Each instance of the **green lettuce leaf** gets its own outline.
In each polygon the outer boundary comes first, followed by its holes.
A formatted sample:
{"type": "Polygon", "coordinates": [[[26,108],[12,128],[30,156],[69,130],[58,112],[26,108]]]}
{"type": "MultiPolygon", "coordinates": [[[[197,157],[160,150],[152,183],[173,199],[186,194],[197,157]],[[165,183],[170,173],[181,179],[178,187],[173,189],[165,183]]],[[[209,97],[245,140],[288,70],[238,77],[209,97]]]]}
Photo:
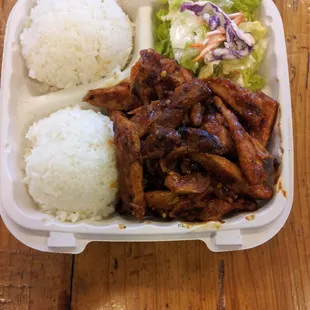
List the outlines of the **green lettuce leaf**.
{"type": "Polygon", "coordinates": [[[199,62],[194,61],[194,59],[197,55],[198,53],[196,49],[188,48],[182,51],[182,55],[179,60],[179,64],[185,68],[194,72],[195,74],[201,66],[199,62]]]}
{"type": "Polygon", "coordinates": [[[206,64],[200,69],[198,77],[201,79],[206,79],[212,76],[219,76],[221,71],[221,68],[220,61],[216,61],[212,62],[209,62],[206,64]]]}
{"type": "Polygon", "coordinates": [[[210,1],[220,7],[225,13],[230,14],[236,12],[236,8],[234,6],[234,1],[232,0],[212,0],[214,1],[210,1]]]}
{"type": "Polygon", "coordinates": [[[206,23],[205,25],[201,25],[195,29],[196,40],[199,41],[203,41],[205,39],[206,35],[206,34],[209,30],[208,26],[206,23]]]}
{"type": "Polygon", "coordinates": [[[167,16],[168,12],[167,10],[161,9],[156,13],[155,32],[156,37],[155,40],[155,50],[159,53],[166,57],[172,58],[175,56],[174,55],[172,47],[170,40],[170,33],[169,35],[171,23],[170,21],[165,19],[164,17],[167,16]]]}
{"type": "MultiPolygon", "coordinates": [[[[252,20],[256,9],[258,8],[261,3],[262,0],[214,0],[210,1],[217,5],[221,8],[228,14],[233,13],[239,11],[243,12],[248,18],[249,16],[251,21],[252,20]]],[[[188,1],[189,0],[164,0],[161,2],[166,3],[168,3],[169,7],[169,14],[180,10],[181,4],[188,1]]],[[[196,3],[197,0],[192,1],[196,3]]]]}
{"type": "Polygon", "coordinates": [[[251,69],[246,69],[242,71],[242,75],[244,87],[252,90],[253,91],[261,90],[261,89],[265,87],[266,83],[266,79],[257,73],[253,73],[251,69]]]}
{"type": "MultiPolygon", "coordinates": [[[[236,8],[234,8],[234,1],[232,0],[212,0],[211,2],[215,4],[221,8],[227,13],[231,13],[236,11],[236,8]]],[[[169,10],[179,10],[181,6],[181,3],[193,1],[191,2],[196,2],[199,0],[163,0],[162,3],[168,3],[169,5],[169,10]]]]}
{"type": "Polygon", "coordinates": [[[243,12],[252,13],[258,8],[261,3],[262,0],[232,0],[233,2],[233,6],[237,9],[243,12]]]}
{"type": "Polygon", "coordinates": [[[252,22],[245,22],[240,24],[239,27],[239,28],[245,32],[248,32],[252,34],[255,39],[256,42],[265,38],[268,32],[267,28],[262,25],[259,21],[254,21],[252,22]]]}
{"type": "Polygon", "coordinates": [[[264,58],[268,46],[267,29],[260,22],[256,21],[254,22],[247,22],[240,25],[240,28],[246,32],[251,32],[256,41],[253,51],[247,56],[241,59],[226,60],[208,63],[201,68],[199,74],[199,78],[207,78],[211,76],[218,76],[232,80],[239,85],[254,91],[262,89],[266,83],[265,79],[257,72],[264,58]]]}
{"type": "Polygon", "coordinates": [[[243,58],[244,59],[226,60],[221,62],[221,66],[220,75],[231,79],[237,83],[242,86],[250,89],[254,91],[262,89],[265,85],[266,82],[264,78],[257,73],[261,63],[264,59],[267,48],[268,47],[267,28],[263,26],[260,22],[256,21],[254,22],[250,22],[244,23],[240,25],[240,29],[252,33],[256,41],[254,48],[251,54],[243,58]]]}
{"type": "Polygon", "coordinates": [[[178,10],[179,12],[182,3],[186,2],[188,0],[168,0],[169,8],[170,11],[178,10]]]}
{"type": "Polygon", "coordinates": [[[259,6],[260,5],[262,0],[232,0],[233,2],[233,7],[238,11],[242,12],[248,19],[248,20],[252,20],[254,19],[255,11],[259,6]]]}

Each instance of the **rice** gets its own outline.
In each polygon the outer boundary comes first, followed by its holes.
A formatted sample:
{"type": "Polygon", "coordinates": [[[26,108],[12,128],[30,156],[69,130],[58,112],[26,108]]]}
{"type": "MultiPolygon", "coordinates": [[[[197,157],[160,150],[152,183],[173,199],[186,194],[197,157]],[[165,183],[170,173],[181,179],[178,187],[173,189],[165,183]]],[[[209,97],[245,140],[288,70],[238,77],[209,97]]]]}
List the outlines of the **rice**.
{"type": "Polygon", "coordinates": [[[62,109],[32,125],[29,129],[26,138],[29,145],[26,150],[25,159],[25,169],[26,175],[24,182],[28,184],[29,192],[42,211],[55,216],[58,220],[75,222],[82,219],[100,220],[113,212],[118,189],[115,146],[113,142],[114,135],[112,122],[108,117],[90,110],[82,110],[78,106],[71,108],[62,109]]]}
{"type": "Polygon", "coordinates": [[[51,86],[59,88],[68,88],[96,81],[121,69],[127,64],[132,51],[132,44],[133,31],[131,23],[126,15],[114,0],[38,0],[36,6],[31,10],[29,20],[21,35],[22,54],[29,70],[29,76],[51,86]]]}

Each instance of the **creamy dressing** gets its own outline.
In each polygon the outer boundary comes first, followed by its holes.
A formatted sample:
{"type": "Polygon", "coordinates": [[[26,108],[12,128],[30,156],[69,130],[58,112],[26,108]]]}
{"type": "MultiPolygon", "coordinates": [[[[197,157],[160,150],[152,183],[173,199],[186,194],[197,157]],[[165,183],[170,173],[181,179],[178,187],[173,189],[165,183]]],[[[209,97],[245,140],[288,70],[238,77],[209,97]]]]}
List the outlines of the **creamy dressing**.
{"type": "Polygon", "coordinates": [[[196,42],[196,36],[195,30],[199,27],[203,25],[204,23],[200,17],[196,16],[193,12],[185,11],[185,12],[178,14],[176,18],[172,20],[171,24],[170,33],[170,38],[173,49],[184,49],[187,43],[192,42],[196,42]]]}
{"type": "Polygon", "coordinates": [[[176,49],[174,48],[173,50],[174,54],[174,58],[179,62],[180,62],[184,54],[184,49],[180,49],[178,48],[176,49]]]}

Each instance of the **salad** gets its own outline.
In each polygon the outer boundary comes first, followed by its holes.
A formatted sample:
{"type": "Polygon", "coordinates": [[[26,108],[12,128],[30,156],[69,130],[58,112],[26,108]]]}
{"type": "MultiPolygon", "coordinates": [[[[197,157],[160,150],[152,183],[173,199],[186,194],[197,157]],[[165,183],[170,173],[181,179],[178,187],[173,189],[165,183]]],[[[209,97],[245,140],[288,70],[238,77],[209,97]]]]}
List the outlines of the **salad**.
{"type": "Polygon", "coordinates": [[[258,72],[261,63],[264,58],[268,45],[268,31],[255,17],[255,12],[262,0],[220,0],[191,2],[183,0],[168,0],[168,8],[156,11],[156,38],[155,49],[164,56],[176,59],[182,66],[193,71],[200,78],[205,78],[216,76],[230,79],[239,85],[255,91],[262,89],[265,85],[265,80],[258,72]]]}

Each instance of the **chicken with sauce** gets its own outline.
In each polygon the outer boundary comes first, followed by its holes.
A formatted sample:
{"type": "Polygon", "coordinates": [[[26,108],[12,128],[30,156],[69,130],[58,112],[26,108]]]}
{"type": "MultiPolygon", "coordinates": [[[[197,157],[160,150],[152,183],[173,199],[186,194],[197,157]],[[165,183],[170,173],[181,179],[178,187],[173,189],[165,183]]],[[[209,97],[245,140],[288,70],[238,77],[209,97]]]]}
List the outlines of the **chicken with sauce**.
{"type": "Polygon", "coordinates": [[[141,51],[141,58],[132,68],[130,78],[113,87],[91,90],[83,99],[91,104],[109,110],[114,123],[116,151],[119,172],[120,196],[119,213],[130,213],[140,220],[149,213],[167,220],[178,219],[193,222],[220,221],[226,216],[234,212],[254,211],[259,207],[258,200],[270,200],[273,196],[273,191],[266,181],[270,174],[265,168],[265,161],[272,157],[266,149],[273,130],[278,109],[278,103],[266,95],[260,92],[253,93],[227,80],[216,78],[205,80],[196,79],[189,71],[179,66],[175,60],[164,58],[153,50],[149,49],[141,51]]]}

